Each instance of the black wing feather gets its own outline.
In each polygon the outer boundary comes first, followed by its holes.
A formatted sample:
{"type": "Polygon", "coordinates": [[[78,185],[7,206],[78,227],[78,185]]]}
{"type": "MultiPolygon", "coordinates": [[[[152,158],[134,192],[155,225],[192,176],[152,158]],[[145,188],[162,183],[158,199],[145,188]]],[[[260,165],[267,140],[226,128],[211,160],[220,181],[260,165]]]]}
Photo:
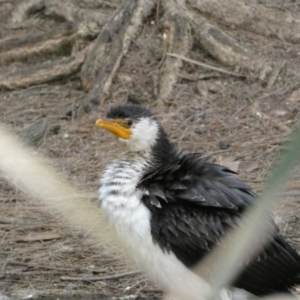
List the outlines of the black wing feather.
{"type": "MultiPolygon", "coordinates": [[[[153,241],[159,245],[163,251],[172,251],[186,266],[191,267],[204,257],[216,245],[223,245],[223,236],[229,228],[235,228],[240,224],[241,216],[247,208],[253,204],[256,200],[251,188],[234,177],[234,173],[225,167],[213,164],[195,154],[188,154],[177,158],[174,164],[155,171],[144,176],[139,185],[143,189],[149,191],[143,196],[142,201],[151,210],[151,232],[153,236],[153,241]]],[[[300,271],[300,259],[296,252],[289,246],[283,238],[277,235],[270,237],[270,243],[261,251],[257,257],[250,262],[243,262],[245,269],[233,285],[246,290],[258,296],[264,295],[274,292],[282,292],[297,282],[296,278],[300,271]]],[[[272,220],[270,225],[278,229],[272,220]]]]}
{"type": "MultiPolygon", "coordinates": [[[[181,157],[171,166],[166,166],[161,169],[157,169],[145,175],[140,182],[140,187],[146,188],[149,192],[159,196],[163,196],[164,200],[169,203],[182,203],[191,202],[200,206],[219,207],[237,210],[243,210],[251,205],[256,200],[250,187],[235,178],[230,170],[224,167],[208,162],[206,158],[201,158],[194,154],[189,154],[181,157]]],[[[146,203],[148,199],[144,199],[146,203]]]]}

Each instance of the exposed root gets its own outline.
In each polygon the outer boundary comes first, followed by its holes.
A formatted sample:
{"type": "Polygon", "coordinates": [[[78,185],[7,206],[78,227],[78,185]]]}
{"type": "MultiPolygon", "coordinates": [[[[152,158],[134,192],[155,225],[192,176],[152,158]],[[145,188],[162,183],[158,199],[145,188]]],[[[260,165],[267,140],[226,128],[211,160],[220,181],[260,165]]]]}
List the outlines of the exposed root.
{"type": "Polygon", "coordinates": [[[53,1],[48,1],[46,7],[45,5],[44,14],[47,16],[54,17],[58,17],[63,19],[69,22],[76,22],[81,24],[85,24],[86,27],[92,28],[95,34],[99,33],[102,27],[106,23],[108,19],[107,15],[105,15],[100,11],[92,9],[87,9],[81,8],[75,5],[69,0],[51,0],[53,1]]]}
{"type": "MultiPolygon", "coordinates": [[[[105,7],[109,9],[115,8],[118,4],[112,4],[108,1],[88,0],[81,1],[57,0],[50,1],[40,0],[31,0],[25,1],[17,0],[12,10],[10,20],[11,24],[22,24],[32,15],[38,12],[42,15],[66,21],[63,25],[51,32],[7,39],[0,41],[0,65],[15,60],[22,60],[32,56],[63,52],[66,55],[75,55],[69,59],[64,59],[62,63],[78,62],[76,52],[86,46],[90,39],[97,37],[86,49],[88,53],[82,66],[80,76],[83,88],[88,93],[87,103],[100,104],[109,96],[113,80],[131,43],[139,36],[145,20],[153,11],[156,16],[156,23],[162,26],[163,33],[163,53],[161,62],[158,67],[158,76],[150,74],[155,80],[154,95],[160,101],[165,101],[170,97],[177,81],[177,77],[183,65],[183,60],[179,57],[187,57],[192,45],[198,45],[223,65],[234,68],[234,72],[246,77],[249,72],[255,73],[254,77],[264,78],[271,73],[268,83],[269,89],[277,79],[281,68],[252,51],[243,47],[239,42],[206,18],[210,17],[229,26],[233,26],[252,31],[270,37],[276,37],[297,43],[300,39],[300,22],[288,12],[260,5],[250,6],[235,0],[230,1],[206,0],[124,0],[107,24],[108,15],[97,9],[105,7]]],[[[73,68],[68,68],[64,71],[58,70],[55,63],[50,66],[46,64],[31,68],[29,76],[25,76],[16,83],[19,74],[27,73],[21,69],[15,73],[11,73],[5,78],[0,74],[1,86],[9,89],[22,87],[49,80],[72,73],[73,68]],[[42,70],[47,70],[45,77],[34,78],[42,70]]],[[[77,69],[78,71],[83,61],[79,60],[77,69]]]]}
{"type": "MultiPolygon", "coordinates": [[[[184,13],[181,11],[185,9],[185,4],[183,0],[177,1],[164,1],[163,6],[164,4],[165,13],[163,19],[164,20],[163,24],[165,33],[164,35],[165,49],[165,53],[170,52],[183,56],[185,56],[190,49],[192,44],[190,24],[184,13]]],[[[161,69],[157,97],[159,101],[164,101],[169,97],[177,81],[177,77],[182,65],[182,60],[167,55],[161,69]]]]}
{"type": "Polygon", "coordinates": [[[277,9],[258,4],[254,6],[248,5],[242,1],[236,0],[225,1],[213,0],[187,0],[190,7],[197,10],[202,14],[212,17],[218,21],[229,26],[234,26],[246,30],[254,32],[267,37],[278,37],[284,40],[294,43],[299,43],[300,39],[300,20],[293,17],[292,12],[277,9]]]}
{"type": "Polygon", "coordinates": [[[23,23],[32,14],[38,11],[42,11],[44,15],[63,19],[67,22],[60,25],[55,29],[45,33],[37,33],[6,39],[0,41],[0,63],[9,62],[15,60],[22,60],[34,55],[43,55],[51,53],[56,53],[61,51],[66,52],[66,50],[71,53],[72,44],[79,39],[84,39],[97,36],[101,30],[102,26],[107,22],[108,16],[97,10],[87,9],[83,9],[73,4],[72,2],[63,0],[55,0],[46,2],[39,0],[32,0],[28,1],[20,1],[14,5],[11,15],[10,23],[14,25],[23,23]]]}
{"type": "Polygon", "coordinates": [[[24,36],[20,36],[6,39],[0,41],[0,64],[11,61],[16,60],[22,60],[34,55],[42,55],[57,52],[63,49],[65,50],[67,46],[72,44],[75,40],[78,29],[74,23],[63,23],[62,25],[57,27],[55,30],[46,33],[34,34],[36,35],[29,34],[24,36]]]}
{"type": "Polygon", "coordinates": [[[29,67],[19,68],[11,72],[5,71],[0,73],[0,88],[11,89],[25,88],[32,85],[36,85],[44,83],[64,77],[72,74],[78,71],[83,62],[85,58],[85,51],[82,51],[73,56],[54,61],[55,62],[46,62],[42,64],[29,67]]]}
{"type": "Polygon", "coordinates": [[[168,56],[174,57],[190,63],[193,64],[197,65],[205,69],[208,69],[213,70],[218,72],[219,73],[205,74],[201,74],[196,76],[196,77],[180,74],[179,75],[180,77],[188,80],[195,81],[202,79],[215,77],[219,77],[220,75],[220,73],[226,74],[232,76],[241,77],[245,77],[245,75],[233,72],[228,71],[224,69],[216,67],[206,64],[200,62],[195,60],[190,59],[186,57],[172,53],[167,53],[168,56]]]}
{"type": "Polygon", "coordinates": [[[254,72],[260,72],[260,78],[264,78],[272,69],[271,64],[249,50],[244,48],[235,40],[226,34],[218,27],[209,23],[207,20],[195,14],[192,18],[194,27],[195,41],[199,43],[205,50],[217,60],[223,64],[232,67],[237,67],[254,72]]]}
{"type": "Polygon", "coordinates": [[[88,102],[96,104],[102,103],[109,93],[113,78],[120,65],[121,61],[128,51],[130,44],[139,34],[142,27],[142,22],[145,16],[147,16],[151,8],[151,6],[147,0],[127,0],[121,5],[111,20],[103,30],[99,36],[94,42],[93,47],[86,60],[82,68],[81,75],[81,79],[85,90],[89,91],[88,102]]]}
{"type": "Polygon", "coordinates": [[[44,9],[45,7],[44,0],[28,0],[24,1],[20,0],[17,0],[11,12],[10,21],[11,24],[13,25],[22,23],[27,20],[29,16],[35,13],[44,9]]]}
{"type": "MultiPolygon", "coordinates": [[[[117,58],[118,57],[112,57],[114,52],[120,52],[121,43],[120,35],[124,34],[124,32],[129,23],[133,13],[137,5],[137,1],[129,1],[124,2],[122,6],[118,9],[114,16],[111,20],[103,29],[101,33],[98,37],[93,43],[90,53],[89,52],[87,58],[83,66],[81,72],[81,80],[85,91],[89,91],[92,87],[98,74],[98,78],[111,70],[113,65],[117,58]],[[110,70],[106,71],[106,69],[110,69],[110,70]]],[[[104,84],[100,82],[98,87],[100,87],[104,84]]]]}

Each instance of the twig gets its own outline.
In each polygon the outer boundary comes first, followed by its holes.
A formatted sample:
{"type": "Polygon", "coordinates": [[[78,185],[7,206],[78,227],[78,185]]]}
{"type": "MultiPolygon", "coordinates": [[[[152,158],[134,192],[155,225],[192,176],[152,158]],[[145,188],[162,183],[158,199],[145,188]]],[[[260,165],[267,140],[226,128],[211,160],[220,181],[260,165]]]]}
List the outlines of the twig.
{"type": "Polygon", "coordinates": [[[226,74],[235,76],[240,77],[244,77],[258,79],[257,77],[252,77],[250,76],[229,71],[216,67],[193,60],[183,56],[173,53],[167,53],[168,56],[177,58],[190,63],[209,69],[220,72],[226,74]]]}
{"type": "Polygon", "coordinates": [[[157,0],[156,5],[156,25],[158,29],[159,20],[160,6],[160,0],[157,0]]]}
{"type": "Polygon", "coordinates": [[[289,197],[296,197],[300,196],[300,191],[289,191],[281,193],[282,196],[289,197]]]}
{"type": "Polygon", "coordinates": [[[270,76],[267,84],[267,88],[270,89],[278,78],[281,71],[283,70],[287,63],[288,62],[284,61],[283,62],[273,69],[273,70],[270,76]]]}
{"type": "Polygon", "coordinates": [[[239,113],[247,107],[250,105],[248,104],[247,104],[243,106],[238,109],[232,116],[232,118],[236,117],[239,113]]]}
{"type": "Polygon", "coordinates": [[[204,156],[207,157],[209,159],[214,156],[219,154],[224,153],[228,151],[228,149],[223,149],[225,150],[220,150],[212,152],[204,156]]]}
{"type": "Polygon", "coordinates": [[[8,265],[16,265],[23,266],[28,268],[43,269],[49,270],[66,271],[71,271],[74,269],[66,268],[61,268],[54,266],[48,266],[36,264],[22,262],[20,261],[10,260],[6,260],[2,265],[1,270],[1,274],[5,273],[5,271],[8,265]]]}
{"type": "Polygon", "coordinates": [[[200,80],[213,78],[217,78],[221,76],[219,73],[213,72],[209,72],[211,73],[198,74],[194,75],[184,74],[186,73],[181,73],[177,74],[177,76],[183,79],[191,81],[196,81],[200,80]]]}
{"type": "Polygon", "coordinates": [[[26,223],[17,221],[14,219],[0,219],[0,224],[13,224],[22,225],[26,225],[24,224],[26,223]]]}
{"type": "Polygon", "coordinates": [[[96,281],[109,280],[116,279],[128,276],[132,276],[137,275],[142,273],[139,271],[133,271],[129,272],[122,273],[106,276],[98,277],[100,276],[94,276],[78,277],[62,276],[60,279],[63,281],[96,281]]]}

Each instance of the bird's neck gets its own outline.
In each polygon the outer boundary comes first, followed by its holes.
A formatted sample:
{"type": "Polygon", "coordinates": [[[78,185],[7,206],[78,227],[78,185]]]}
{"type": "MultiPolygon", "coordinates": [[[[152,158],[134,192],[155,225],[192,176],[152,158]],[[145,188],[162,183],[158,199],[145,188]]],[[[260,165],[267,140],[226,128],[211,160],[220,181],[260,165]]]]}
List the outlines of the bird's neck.
{"type": "Polygon", "coordinates": [[[176,158],[177,157],[175,148],[168,138],[165,132],[161,129],[159,133],[156,141],[149,149],[140,151],[130,151],[125,154],[125,157],[121,158],[121,160],[129,161],[133,164],[144,164],[143,173],[148,173],[160,168],[164,168],[169,165],[172,165],[176,158]]]}
{"type": "Polygon", "coordinates": [[[130,152],[132,151],[128,152],[118,161],[122,162],[126,162],[133,167],[137,165],[141,166],[140,171],[140,177],[143,177],[144,175],[154,171],[157,169],[164,168],[168,166],[173,164],[173,163],[176,158],[176,150],[172,147],[166,147],[162,148],[160,147],[155,149],[155,148],[150,151],[130,152]]]}
{"type": "Polygon", "coordinates": [[[159,135],[159,137],[156,142],[153,146],[151,150],[151,164],[155,167],[159,168],[160,167],[168,165],[173,163],[176,157],[176,152],[175,148],[168,138],[165,132],[162,130],[159,135]]]}

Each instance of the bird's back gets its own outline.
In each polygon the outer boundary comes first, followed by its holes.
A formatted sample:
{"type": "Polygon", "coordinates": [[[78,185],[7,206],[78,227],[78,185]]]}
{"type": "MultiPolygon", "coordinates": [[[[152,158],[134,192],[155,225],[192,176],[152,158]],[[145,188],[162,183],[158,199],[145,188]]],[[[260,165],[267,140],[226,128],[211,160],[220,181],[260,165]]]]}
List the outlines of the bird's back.
{"type": "MultiPolygon", "coordinates": [[[[177,157],[171,165],[158,169],[146,175],[140,183],[150,194],[143,196],[143,201],[151,212],[151,230],[155,241],[163,250],[172,252],[182,262],[188,267],[192,267],[217,245],[223,245],[223,236],[227,231],[240,225],[242,217],[252,205],[256,202],[256,198],[250,187],[238,180],[226,167],[213,164],[195,154],[190,154],[177,157]]],[[[256,257],[250,261],[241,262],[245,268],[232,285],[242,288],[256,295],[263,295],[285,291],[299,281],[300,267],[300,257],[292,247],[279,235],[277,226],[270,216],[269,222],[275,233],[268,237],[269,241],[256,257]]],[[[259,243],[259,238],[252,245],[259,243]]]]}

